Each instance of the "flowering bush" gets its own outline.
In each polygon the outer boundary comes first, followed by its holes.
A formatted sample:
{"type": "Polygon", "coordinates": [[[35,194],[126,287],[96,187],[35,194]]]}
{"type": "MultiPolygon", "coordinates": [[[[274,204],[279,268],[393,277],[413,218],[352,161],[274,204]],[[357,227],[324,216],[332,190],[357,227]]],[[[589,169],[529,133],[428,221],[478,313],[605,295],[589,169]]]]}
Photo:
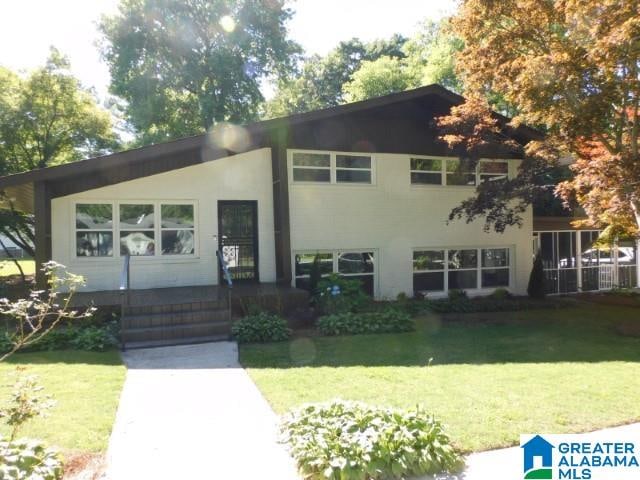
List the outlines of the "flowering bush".
{"type": "Polygon", "coordinates": [[[293,457],[306,478],[334,480],[357,480],[398,479],[413,475],[421,475],[457,471],[463,464],[439,422],[419,408],[413,411],[404,411],[370,406],[361,403],[336,400],[328,404],[309,405],[287,415],[281,427],[283,442],[287,444],[293,457]]]}
{"type": "Polygon", "coordinates": [[[15,441],[8,441],[0,436],[0,479],[31,480],[29,479],[48,480],[57,480],[62,479],[63,473],[63,467],[61,459],[57,452],[44,446],[40,441],[23,439],[15,441]]]}

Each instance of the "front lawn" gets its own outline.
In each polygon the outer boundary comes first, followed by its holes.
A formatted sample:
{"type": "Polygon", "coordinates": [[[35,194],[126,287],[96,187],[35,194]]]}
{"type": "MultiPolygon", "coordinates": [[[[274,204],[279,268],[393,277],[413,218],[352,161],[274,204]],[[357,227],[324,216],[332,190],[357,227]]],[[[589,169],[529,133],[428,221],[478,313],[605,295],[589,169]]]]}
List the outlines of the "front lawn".
{"type": "MultiPolygon", "coordinates": [[[[43,439],[48,445],[59,447],[65,452],[101,452],[106,450],[118,403],[125,375],[125,369],[117,351],[110,351],[102,353],[78,351],[54,351],[50,352],[26,353],[15,354],[6,361],[0,364],[0,402],[6,403],[14,380],[13,373],[18,365],[27,367],[26,374],[38,375],[38,383],[44,387],[44,392],[52,395],[57,402],[48,417],[34,420],[18,435],[43,439]]],[[[1,427],[0,432],[6,433],[1,427]]]]}
{"type": "Polygon", "coordinates": [[[517,444],[521,433],[559,433],[584,431],[640,420],[640,339],[618,336],[613,325],[618,321],[640,321],[639,309],[586,304],[577,308],[463,315],[453,322],[434,315],[419,318],[417,332],[398,334],[306,338],[277,344],[240,346],[240,360],[275,410],[280,413],[307,402],[327,401],[335,397],[397,407],[412,407],[420,403],[445,423],[455,444],[464,451],[477,451],[517,444]]]}

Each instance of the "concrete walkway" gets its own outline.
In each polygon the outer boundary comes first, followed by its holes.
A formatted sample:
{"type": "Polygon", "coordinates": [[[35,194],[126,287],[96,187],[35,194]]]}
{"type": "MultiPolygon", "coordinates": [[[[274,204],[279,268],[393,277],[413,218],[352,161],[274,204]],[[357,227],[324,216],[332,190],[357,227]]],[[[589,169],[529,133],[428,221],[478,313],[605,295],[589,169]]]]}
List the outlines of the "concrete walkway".
{"type": "Polygon", "coordinates": [[[293,462],[283,447],[277,443],[277,417],[244,370],[239,366],[236,343],[221,342],[197,345],[126,351],[124,357],[128,370],[107,455],[107,478],[111,480],[216,479],[266,479],[293,480],[298,479],[293,462]]]}

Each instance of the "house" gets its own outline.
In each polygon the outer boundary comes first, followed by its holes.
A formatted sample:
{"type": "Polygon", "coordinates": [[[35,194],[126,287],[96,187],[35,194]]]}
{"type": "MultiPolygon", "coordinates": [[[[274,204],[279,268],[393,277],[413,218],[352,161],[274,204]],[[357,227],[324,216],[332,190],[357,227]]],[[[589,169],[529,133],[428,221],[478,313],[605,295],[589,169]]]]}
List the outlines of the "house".
{"type": "MultiPolygon", "coordinates": [[[[498,148],[473,171],[459,173],[457,156],[441,141],[432,121],[464,99],[436,84],[422,88],[322,110],[240,126],[220,125],[210,133],[105,156],[0,178],[0,189],[13,198],[16,206],[35,213],[37,262],[54,259],[87,279],[86,291],[118,291],[124,264],[129,257],[130,287],[135,290],[171,287],[216,286],[223,282],[216,251],[225,259],[234,282],[284,285],[302,288],[308,285],[310,263],[318,254],[324,275],[333,272],[361,280],[367,292],[376,298],[395,298],[399,293],[441,295],[454,288],[481,295],[500,287],[525,295],[534,251],[534,219],[531,210],[524,214],[524,226],[508,228],[503,234],[483,231],[483,221],[446,223],[450,210],[472,194],[478,183],[516,175],[520,159],[498,148]]],[[[567,248],[564,233],[541,231],[536,238],[551,249],[550,277],[566,275],[565,268],[576,268],[576,241],[567,248]]],[[[522,145],[541,134],[522,125],[513,135],[522,145]]]]}

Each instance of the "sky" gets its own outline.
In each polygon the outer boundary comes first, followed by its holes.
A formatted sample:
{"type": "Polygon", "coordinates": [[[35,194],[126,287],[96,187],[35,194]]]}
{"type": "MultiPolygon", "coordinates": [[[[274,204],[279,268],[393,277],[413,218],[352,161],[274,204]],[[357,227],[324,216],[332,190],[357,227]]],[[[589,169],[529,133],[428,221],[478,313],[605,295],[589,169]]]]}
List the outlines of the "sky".
{"type": "MultiPolygon", "coordinates": [[[[16,70],[29,70],[44,63],[51,44],[70,58],[73,73],[79,78],[85,87],[93,87],[102,100],[106,97],[109,81],[108,67],[101,60],[97,44],[101,38],[95,25],[101,15],[116,13],[118,0],[0,0],[2,11],[0,18],[0,65],[16,70]]],[[[302,45],[308,54],[316,53],[325,54],[341,41],[356,37],[366,41],[390,36],[396,32],[409,37],[416,29],[419,22],[426,18],[436,20],[453,12],[455,8],[455,0],[295,0],[288,3],[295,13],[289,25],[291,37],[302,45]]]]}

